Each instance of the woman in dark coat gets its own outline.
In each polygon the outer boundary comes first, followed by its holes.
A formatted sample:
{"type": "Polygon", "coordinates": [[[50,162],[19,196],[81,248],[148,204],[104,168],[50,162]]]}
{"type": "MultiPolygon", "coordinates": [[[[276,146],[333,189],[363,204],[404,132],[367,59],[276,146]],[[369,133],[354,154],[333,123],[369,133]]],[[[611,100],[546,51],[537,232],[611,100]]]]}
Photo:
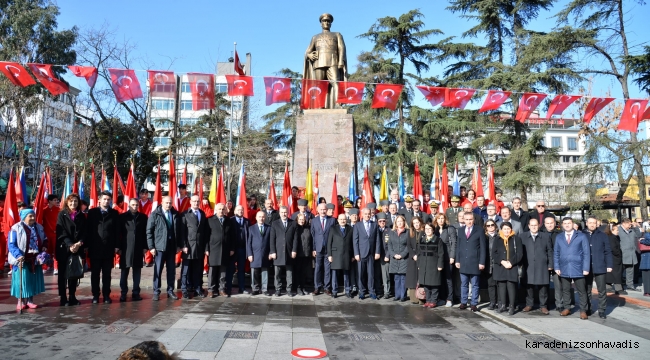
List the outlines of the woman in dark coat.
{"type": "Polygon", "coordinates": [[[406,301],[405,293],[406,291],[405,284],[405,280],[408,264],[409,249],[408,245],[409,239],[409,230],[406,224],[406,221],[402,215],[398,215],[395,220],[394,227],[389,233],[389,238],[387,250],[387,256],[390,260],[389,274],[394,274],[395,290],[395,296],[393,301],[406,301]]]}
{"type": "Polygon", "coordinates": [[[56,228],[56,249],[55,256],[58,262],[63,265],[59,267],[58,280],[58,287],[60,298],[60,306],[67,306],[80,305],[80,302],[76,299],[75,295],[78,279],[67,279],[67,265],[68,257],[74,253],[80,253],[83,258],[84,241],[83,237],[85,233],[86,216],[81,211],[81,204],[78,194],[71,194],[64,200],[63,209],[58,213],[56,228]],[[66,283],[69,290],[69,298],[66,294],[66,283]]]}
{"type": "Polygon", "coordinates": [[[415,258],[417,254],[418,245],[424,235],[423,221],[418,217],[413,217],[411,220],[408,245],[409,249],[408,263],[406,274],[405,284],[408,291],[408,296],[412,304],[424,304],[424,300],[419,300],[416,295],[416,290],[418,279],[418,270],[415,258]]]}
{"type": "Polygon", "coordinates": [[[489,298],[490,302],[488,308],[489,310],[493,310],[497,309],[497,304],[498,300],[497,295],[497,283],[493,275],[494,266],[493,257],[493,247],[495,240],[499,242],[499,234],[497,231],[497,225],[495,221],[491,220],[487,220],[484,225],[485,229],[486,237],[489,246],[488,257],[486,264],[486,268],[484,272],[487,277],[487,282],[489,298]]]}
{"type": "MultiPolygon", "coordinates": [[[[143,300],[140,296],[140,288],[141,270],[143,266],[143,255],[147,252],[148,248],[146,236],[146,229],[148,216],[138,211],[139,202],[138,199],[130,199],[129,204],[129,211],[120,215],[120,230],[118,246],[120,250],[120,268],[121,272],[120,283],[121,292],[120,301],[125,302],[128,290],[128,277],[131,267],[133,270],[133,277],[132,300],[135,301],[143,300]]],[[[200,252],[203,256],[203,247],[200,252]]]]}
{"type": "Polygon", "coordinates": [[[418,246],[416,258],[418,266],[418,282],[420,286],[424,287],[426,295],[426,301],[423,307],[435,308],[437,305],[440,285],[442,284],[442,274],[444,263],[444,257],[445,251],[443,242],[434,232],[434,227],[431,223],[424,224],[424,234],[418,246]]]}
{"type": "Polygon", "coordinates": [[[622,253],[620,242],[620,238],[618,236],[619,229],[616,223],[612,224],[608,224],[603,232],[608,235],[612,255],[613,265],[611,272],[606,273],[606,284],[611,284],[612,292],[619,294],[623,292],[623,294],[627,294],[622,287],[622,276],[623,272],[622,253]]]}
{"type": "Polygon", "coordinates": [[[307,274],[312,271],[312,254],[313,240],[311,234],[309,225],[304,214],[299,214],[296,219],[297,225],[293,248],[295,249],[296,255],[293,272],[294,280],[296,283],[298,295],[305,295],[305,287],[307,283],[307,274]]]}
{"type": "MultiPolygon", "coordinates": [[[[643,290],[644,296],[650,296],[650,252],[646,251],[641,253],[641,260],[639,264],[639,269],[641,270],[642,276],[643,290]]],[[[650,246],[650,233],[647,229],[643,237],[639,242],[644,245],[650,246]]]]}
{"type": "Polygon", "coordinates": [[[342,270],[344,281],[344,287],[345,293],[348,298],[352,297],[351,292],[350,275],[351,263],[354,257],[353,244],[353,230],[351,226],[346,224],[348,220],[343,212],[337,219],[338,223],[330,227],[328,238],[327,249],[328,259],[330,262],[332,285],[332,297],[335,298],[338,291],[338,275],[342,270]]]}
{"type": "Polygon", "coordinates": [[[509,303],[509,315],[514,315],[515,311],[516,295],[518,280],[518,268],[522,261],[523,257],[523,248],[520,238],[513,233],[511,222],[503,222],[501,225],[501,230],[499,234],[499,238],[495,239],[492,250],[494,267],[493,268],[493,277],[497,282],[500,305],[499,312],[504,312],[507,300],[509,303]]]}
{"type": "Polygon", "coordinates": [[[445,214],[439,213],[433,218],[434,232],[441,240],[444,247],[444,264],[443,277],[446,287],[442,289],[441,293],[446,294],[446,307],[451,307],[454,293],[454,287],[452,277],[453,272],[457,237],[457,230],[453,227],[449,226],[448,220],[445,214]]]}

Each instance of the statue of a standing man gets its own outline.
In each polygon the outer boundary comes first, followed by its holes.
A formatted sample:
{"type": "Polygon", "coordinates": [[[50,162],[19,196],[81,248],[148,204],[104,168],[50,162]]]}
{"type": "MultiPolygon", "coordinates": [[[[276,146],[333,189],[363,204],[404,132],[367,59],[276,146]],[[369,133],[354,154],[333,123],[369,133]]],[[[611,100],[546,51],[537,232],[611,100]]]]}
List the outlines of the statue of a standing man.
{"type": "Polygon", "coordinates": [[[338,88],[337,81],[347,81],[348,76],[347,69],[346,50],[342,35],[336,32],[330,32],[331,25],[333,21],[333,15],[326,13],[319,18],[323,30],[321,34],[314,35],[305,53],[305,58],[303,76],[304,79],[322,80],[328,80],[330,83],[326,104],[326,108],[335,108],[337,100],[338,88]]]}

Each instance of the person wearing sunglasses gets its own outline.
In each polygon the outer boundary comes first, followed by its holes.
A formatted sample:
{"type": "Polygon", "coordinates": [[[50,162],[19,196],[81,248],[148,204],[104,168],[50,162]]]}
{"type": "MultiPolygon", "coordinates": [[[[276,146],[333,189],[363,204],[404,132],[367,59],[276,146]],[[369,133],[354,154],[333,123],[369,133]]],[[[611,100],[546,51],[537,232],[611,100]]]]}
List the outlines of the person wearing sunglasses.
{"type": "Polygon", "coordinates": [[[495,239],[498,239],[499,235],[497,231],[497,223],[493,220],[488,220],[485,225],[485,236],[488,241],[488,250],[489,258],[486,264],[487,268],[482,274],[486,277],[488,288],[489,300],[490,302],[488,306],[489,310],[497,310],[497,283],[493,277],[493,256],[492,252],[495,239]]]}
{"type": "Polygon", "coordinates": [[[550,217],[554,217],[554,214],[546,209],[546,206],[545,201],[540,200],[536,202],[535,211],[534,209],[531,213],[531,218],[537,218],[540,224],[542,224],[543,223],[545,218],[550,217]]]}

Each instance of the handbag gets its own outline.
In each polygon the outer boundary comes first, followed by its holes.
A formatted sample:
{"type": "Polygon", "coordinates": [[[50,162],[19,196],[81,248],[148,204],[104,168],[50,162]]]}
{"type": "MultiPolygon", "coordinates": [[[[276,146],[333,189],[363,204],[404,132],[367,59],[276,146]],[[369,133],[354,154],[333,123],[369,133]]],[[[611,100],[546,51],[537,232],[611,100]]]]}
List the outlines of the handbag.
{"type": "Polygon", "coordinates": [[[426,294],[424,288],[420,287],[418,282],[418,284],[416,286],[415,295],[417,299],[422,300],[426,300],[426,294]]]}
{"type": "Polygon", "coordinates": [[[638,242],[638,246],[639,250],[641,253],[650,252],[650,245],[646,245],[640,242],[644,239],[642,237],[638,242]]]}
{"type": "Polygon", "coordinates": [[[66,268],[66,275],[67,279],[72,280],[80,279],[84,277],[83,264],[82,260],[81,255],[77,254],[71,254],[68,258],[66,268]]]}

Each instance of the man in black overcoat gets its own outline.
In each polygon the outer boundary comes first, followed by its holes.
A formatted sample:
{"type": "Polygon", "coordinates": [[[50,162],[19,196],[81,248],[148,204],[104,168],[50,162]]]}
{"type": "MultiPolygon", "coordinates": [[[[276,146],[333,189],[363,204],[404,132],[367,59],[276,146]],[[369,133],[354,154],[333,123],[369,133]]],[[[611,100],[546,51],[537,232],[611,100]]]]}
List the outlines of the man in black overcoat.
{"type": "Polygon", "coordinates": [[[463,310],[467,308],[469,285],[471,282],[472,288],[471,310],[475,312],[478,311],[479,285],[479,279],[481,271],[484,270],[487,251],[487,243],[484,230],[481,227],[474,224],[474,218],[476,214],[469,212],[464,212],[464,219],[465,227],[459,228],[458,233],[455,263],[456,267],[460,270],[461,284],[461,302],[459,309],[463,310]]]}
{"type": "Polygon", "coordinates": [[[134,198],[129,200],[129,211],[120,215],[120,239],[119,243],[120,253],[120,269],[121,271],[120,284],[121,291],[120,302],[126,301],[126,297],[128,290],[128,277],[131,267],[133,270],[133,277],[132,300],[137,301],[142,300],[140,293],[141,270],[143,266],[143,257],[148,250],[146,235],[146,229],[148,217],[139,211],[139,204],[138,199],[134,198]]]}
{"type": "Polygon", "coordinates": [[[229,297],[226,291],[226,278],[227,268],[231,258],[235,252],[235,248],[233,243],[233,231],[231,222],[226,216],[226,208],[224,203],[218,203],[215,207],[215,216],[208,218],[209,236],[208,243],[205,249],[205,254],[208,255],[208,264],[209,268],[208,277],[208,297],[215,297],[214,292],[218,291],[220,296],[229,297]]]}
{"type": "Polygon", "coordinates": [[[531,218],[528,225],[529,231],[523,233],[521,237],[522,243],[524,250],[524,264],[526,284],[527,289],[526,304],[523,310],[525,313],[531,311],[534,305],[534,292],[536,287],[538,289],[540,305],[540,311],[545,315],[549,314],[547,303],[548,298],[549,278],[549,271],[553,271],[553,247],[551,239],[548,233],[540,232],[540,228],[539,221],[535,218],[531,218]]]}
{"type": "Polygon", "coordinates": [[[181,287],[183,298],[188,299],[193,291],[198,298],[204,298],[203,290],[202,286],[203,282],[203,263],[208,236],[208,221],[206,215],[200,208],[200,200],[198,195],[193,195],[190,199],[190,207],[181,217],[183,225],[181,229],[182,253],[181,282],[181,287]]]}
{"type": "Polygon", "coordinates": [[[296,295],[293,289],[293,265],[296,255],[297,244],[296,229],[297,223],[293,220],[288,218],[288,207],[282,206],[279,211],[280,218],[271,224],[270,237],[270,256],[273,261],[275,268],[275,296],[280,296],[282,285],[282,273],[284,269],[286,273],[286,293],[292,297],[296,295]]]}

